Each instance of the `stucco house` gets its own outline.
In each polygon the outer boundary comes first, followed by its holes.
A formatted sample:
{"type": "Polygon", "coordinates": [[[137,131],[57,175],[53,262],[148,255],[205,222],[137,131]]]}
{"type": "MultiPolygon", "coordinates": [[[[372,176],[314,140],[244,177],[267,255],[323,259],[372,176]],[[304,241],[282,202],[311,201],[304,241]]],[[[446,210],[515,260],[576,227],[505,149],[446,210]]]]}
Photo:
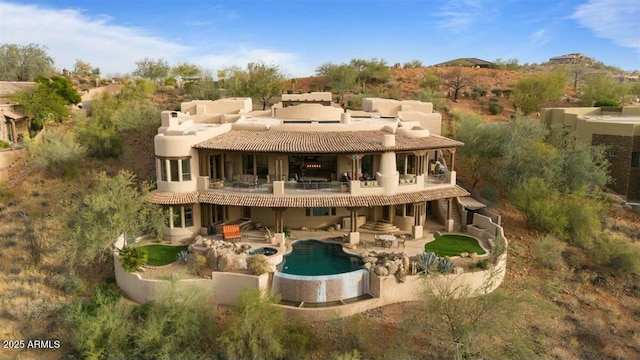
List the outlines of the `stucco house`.
{"type": "Polygon", "coordinates": [[[640,203],[640,107],[609,108],[605,107],[578,107],[574,108],[548,108],[541,111],[541,121],[548,126],[560,125],[574,132],[578,139],[593,145],[602,145],[606,146],[613,182],[609,185],[612,190],[625,197],[628,202],[640,203]]]}
{"type": "Polygon", "coordinates": [[[18,140],[18,135],[28,132],[29,124],[29,118],[21,112],[20,106],[11,102],[10,97],[17,92],[35,86],[35,82],[12,82],[0,81],[0,140],[10,143],[16,143],[18,140]]]}
{"type": "Polygon", "coordinates": [[[273,228],[277,240],[284,241],[284,228],[323,228],[334,224],[348,230],[348,242],[358,243],[360,238],[359,228],[369,223],[384,223],[422,239],[426,219],[440,221],[448,231],[453,230],[453,198],[468,196],[468,192],[456,184],[455,151],[462,143],[440,135],[441,115],[433,112],[433,104],[418,101],[363,98],[363,111],[346,111],[330,102],[331,93],[311,93],[307,94],[284,94],[281,103],[266,111],[253,111],[251,98],[229,98],[213,101],[194,101],[181,103],[181,111],[162,111],[161,116],[162,123],[154,140],[157,171],[157,190],[152,193],[151,201],[164,207],[167,212],[168,227],[163,235],[166,240],[179,241],[192,238],[219,224],[234,224],[248,220],[273,228]],[[446,209],[444,219],[435,217],[435,207],[446,209]]]}

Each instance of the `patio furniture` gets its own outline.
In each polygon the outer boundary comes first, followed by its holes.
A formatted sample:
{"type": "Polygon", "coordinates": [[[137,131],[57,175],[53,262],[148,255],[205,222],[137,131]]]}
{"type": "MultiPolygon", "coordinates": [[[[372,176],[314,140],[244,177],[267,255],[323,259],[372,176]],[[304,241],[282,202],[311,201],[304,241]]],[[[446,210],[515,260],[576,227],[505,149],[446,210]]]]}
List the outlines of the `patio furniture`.
{"type": "Polygon", "coordinates": [[[381,239],[379,235],[374,235],[374,246],[384,246],[384,240],[381,239]]]}
{"type": "Polygon", "coordinates": [[[239,225],[223,225],[222,227],[222,231],[223,239],[227,241],[231,241],[237,239],[241,239],[242,235],[239,228],[239,225]]]}
{"type": "Polygon", "coordinates": [[[380,235],[379,238],[383,241],[382,246],[387,248],[391,248],[392,244],[396,241],[396,236],[391,234],[386,234],[384,235],[380,235]]]}

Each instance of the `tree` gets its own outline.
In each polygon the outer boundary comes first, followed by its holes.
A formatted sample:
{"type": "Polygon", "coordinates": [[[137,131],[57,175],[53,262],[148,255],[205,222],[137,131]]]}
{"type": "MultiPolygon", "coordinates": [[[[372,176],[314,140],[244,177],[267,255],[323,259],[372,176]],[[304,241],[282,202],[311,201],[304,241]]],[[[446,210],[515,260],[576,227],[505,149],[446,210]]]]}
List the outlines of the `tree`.
{"type": "Polygon", "coordinates": [[[47,86],[43,84],[38,84],[31,88],[20,91],[16,93],[11,97],[12,101],[22,106],[25,114],[31,118],[31,128],[35,130],[41,129],[43,125],[50,121],[59,122],[65,122],[69,117],[72,111],[65,105],[69,102],[53,91],[47,86]]]}
{"type": "Polygon", "coordinates": [[[548,231],[559,237],[564,238],[568,223],[567,215],[560,203],[560,193],[550,184],[540,177],[532,177],[515,187],[509,196],[514,205],[523,213],[527,226],[538,229],[548,231]]]}
{"type": "Polygon", "coordinates": [[[421,68],[424,66],[422,62],[419,60],[416,59],[412,60],[403,64],[403,68],[405,69],[416,68],[421,68]]]}
{"type": "Polygon", "coordinates": [[[514,88],[512,98],[515,107],[526,115],[527,114],[536,112],[540,110],[541,105],[545,102],[558,99],[564,94],[565,84],[568,77],[566,72],[557,69],[548,74],[533,75],[520,79],[516,84],[514,88]]]}
{"type": "Polygon", "coordinates": [[[219,85],[211,76],[205,76],[204,78],[197,82],[185,84],[185,91],[187,95],[189,100],[216,100],[222,97],[221,96],[219,85]]]}
{"type": "Polygon", "coordinates": [[[133,75],[136,76],[153,81],[154,83],[159,84],[168,77],[171,68],[165,60],[161,59],[144,58],[143,60],[136,62],[136,70],[134,70],[133,75]]]}
{"type": "Polygon", "coordinates": [[[502,153],[502,147],[508,136],[505,126],[498,124],[483,124],[477,116],[465,114],[454,114],[454,117],[460,117],[460,126],[455,137],[466,145],[459,148],[458,152],[460,156],[459,160],[465,167],[465,173],[471,176],[471,191],[473,192],[482,180],[490,178],[490,174],[495,172],[494,167],[502,153]],[[486,166],[489,164],[495,164],[492,166],[486,166]]]}
{"type": "Polygon", "coordinates": [[[424,89],[427,89],[433,92],[436,91],[441,82],[440,78],[435,72],[431,70],[432,71],[427,71],[424,75],[420,83],[420,87],[424,89]]]}
{"type": "Polygon", "coordinates": [[[271,306],[272,302],[277,302],[277,298],[270,294],[266,294],[256,290],[250,289],[242,292],[239,297],[233,313],[233,317],[230,324],[220,338],[220,342],[226,350],[229,359],[274,359],[279,358],[284,354],[283,339],[285,328],[284,316],[279,308],[271,306]]]}
{"type": "Polygon", "coordinates": [[[596,102],[605,100],[617,102],[618,104],[624,102],[624,96],[628,94],[629,90],[626,84],[621,83],[605,73],[596,73],[588,75],[584,80],[582,89],[580,93],[581,105],[589,107],[594,105],[596,102]]]}
{"type": "Polygon", "coordinates": [[[366,92],[367,85],[383,84],[387,82],[391,79],[391,72],[387,63],[384,59],[373,58],[369,60],[357,59],[351,59],[350,65],[356,69],[357,73],[357,78],[362,86],[362,91],[366,92]]]}
{"type": "Polygon", "coordinates": [[[182,88],[185,82],[186,81],[199,75],[203,72],[197,65],[191,64],[185,62],[177,65],[171,68],[171,75],[180,79],[178,82],[180,88],[182,88]]]}
{"type": "Polygon", "coordinates": [[[358,72],[353,66],[346,64],[335,65],[337,64],[325,63],[316,69],[316,75],[325,76],[325,84],[330,88],[332,93],[336,93],[340,97],[340,101],[344,104],[345,94],[353,92],[357,87],[357,80],[358,72]]]}
{"type": "Polygon", "coordinates": [[[245,96],[250,97],[262,105],[263,111],[270,104],[270,100],[274,97],[282,94],[282,84],[286,78],[279,66],[266,64],[261,61],[256,62],[252,62],[248,64],[246,70],[235,68],[231,68],[227,70],[231,75],[225,83],[233,96],[245,96]]]}
{"type": "Polygon", "coordinates": [[[92,69],[91,64],[88,63],[78,59],[76,59],[76,61],[74,65],[73,74],[78,77],[84,78],[86,77],[90,77],[92,74],[92,69]]]}
{"type": "Polygon", "coordinates": [[[82,99],[78,92],[74,87],[70,80],[66,77],[57,75],[55,75],[50,78],[38,77],[37,82],[44,85],[46,87],[51,91],[55,93],[65,100],[66,105],[74,105],[80,103],[82,99]]]}
{"type": "Polygon", "coordinates": [[[97,256],[107,255],[113,243],[119,236],[123,235],[126,245],[136,236],[151,233],[159,234],[164,222],[164,216],[160,208],[148,201],[148,195],[151,188],[147,183],[137,184],[135,175],[125,170],[121,170],[117,175],[111,177],[104,172],[98,174],[95,184],[81,202],[67,208],[63,216],[67,223],[65,237],[67,241],[64,246],[63,253],[67,257],[69,266],[89,263],[97,256]]]}
{"type": "Polygon", "coordinates": [[[470,86],[473,84],[473,76],[470,75],[467,70],[460,67],[456,67],[446,73],[442,77],[442,83],[449,88],[453,89],[454,101],[457,101],[460,90],[470,86]]]}
{"type": "Polygon", "coordinates": [[[53,65],[55,61],[46,53],[46,47],[42,47],[36,44],[31,44],[24,46],[13,44],[4,44],[0,46],[0,80],[7,81],[33,81],[39,76],[43,76],[47,77],[54,73],[53,65]]]}

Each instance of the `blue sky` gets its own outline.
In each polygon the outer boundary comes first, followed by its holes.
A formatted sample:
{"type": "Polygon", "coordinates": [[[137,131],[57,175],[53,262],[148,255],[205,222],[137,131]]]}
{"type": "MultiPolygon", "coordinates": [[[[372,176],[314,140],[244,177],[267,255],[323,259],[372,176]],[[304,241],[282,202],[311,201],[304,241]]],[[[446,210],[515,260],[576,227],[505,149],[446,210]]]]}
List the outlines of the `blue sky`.
{"type": "Polygon", "coordinates": [[[329,62],[342,63],[354,58],[383,58],[390,64],[419,60],[426,66],[462,57],[475,57],[490,61],[500,58],[504,60],[515,58],[521,63],[542,63],[554,56],[579,52],[603,62],[627,70],[640,69],[640,0],[527,0],[460,0],[438,1],[416,0],[303,0],[237,1],[87,0],[81,1],[59,0],[10,1],[0,0],[0,43],[25,45],[31,43],[46,46],[57,67],[72,69],[77,58],[100,68],[104,75],[128,74],[135,69],[135,62],[147,58],[162,58],[172,65],[183,62],[196,64],[212,72],[234,65],[245,66],[248,62],[259,60],[278,65],[291,77],[311,76],[319,65],[329,62]]]}

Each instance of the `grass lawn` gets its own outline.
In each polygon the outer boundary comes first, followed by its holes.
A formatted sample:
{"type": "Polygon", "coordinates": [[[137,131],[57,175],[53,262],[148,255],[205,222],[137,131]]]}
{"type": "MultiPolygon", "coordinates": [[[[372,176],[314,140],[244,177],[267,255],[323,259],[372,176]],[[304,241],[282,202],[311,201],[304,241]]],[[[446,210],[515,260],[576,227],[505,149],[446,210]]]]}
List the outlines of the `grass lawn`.
{"type": "Polygon", "coordinates": [[[433,252],[439,256],[457,256],[463,252],[473,253],[474,252],[480,255],[485,254],[485,251],[481,248],[476,239],[464,235],[444,234],[446,235],[436,236],[434,241],[425,244],[425,252],[433,252]]]}
{"type": "Polygon", "coordinates": [[[147,250],[147,264],[153,266],[160,266],[169,264],[177,260],[177,255],[179,251],[187,250],[188,246],[178,246],[156,245],[148,245],[143,247],[147,250]]]}

